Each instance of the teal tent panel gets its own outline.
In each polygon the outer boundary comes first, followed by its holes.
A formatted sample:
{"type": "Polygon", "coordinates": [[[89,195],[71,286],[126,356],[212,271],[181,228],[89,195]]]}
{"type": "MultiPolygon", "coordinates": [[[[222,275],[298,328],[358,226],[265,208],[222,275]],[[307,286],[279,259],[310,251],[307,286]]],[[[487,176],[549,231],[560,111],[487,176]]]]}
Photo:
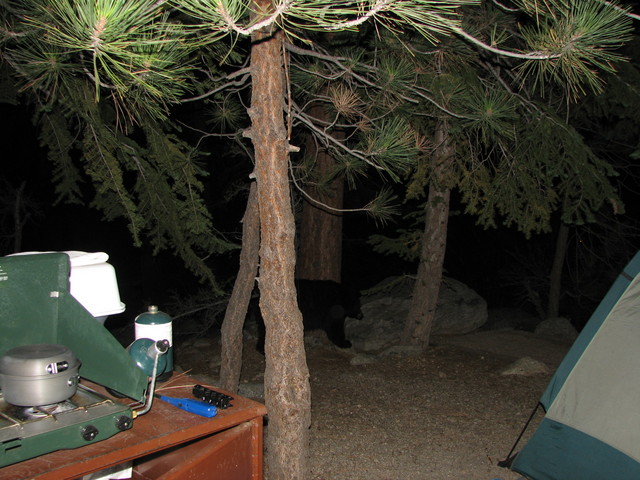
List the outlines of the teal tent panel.
{"type": "Polygon", "coordinates": [[[640,277],[636,277],[613,308],[571,371],[547,412],[546,417],[579,430],[617,449],[640,462],[640,367],[640,356],[637,349],[640,344],[640,277]]]}
{"type": "Polygon", "coordinates": [[[640,271],[640,252],[638,252],[617,278],[610,289],[594,312],[567,354],[558,368],[539,401],[547,411],[561,389],[570,373],[604,322],[614,306],[627,289],[632,280],[640,271]]]}
{"type": "Polygon", "coordinates": [[[515,459],[511,469],[533,480],[640,480],[640,464],[625,454],[598,440],[575,429],[549,419],[545,417],[536,431],[523,450],[515,459]]]}
{"type": "Polygon", "coordinates": [[[546,412],[546,416],[532,437],[515,459],[511,468],[533,480],[599,480],[603,479],[640,480],[640,382],[636,381],[640,374],[640,357],[637,353],[640,340],[640,251],[624,269],[598,307],[554,375],[540,401],[546,412]]]}

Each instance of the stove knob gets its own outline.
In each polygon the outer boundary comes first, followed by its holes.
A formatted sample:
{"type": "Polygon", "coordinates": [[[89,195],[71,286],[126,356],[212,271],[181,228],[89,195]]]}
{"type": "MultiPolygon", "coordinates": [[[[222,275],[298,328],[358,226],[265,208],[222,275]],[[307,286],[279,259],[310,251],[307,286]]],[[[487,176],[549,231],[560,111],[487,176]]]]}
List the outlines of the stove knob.
{"type": "Polygon", "coordinates": [[[121,415],[115,419],[115,424],[119,431],[124,431],[128,429],[131,428],[132,424],[132,420],[129,416],[125,415],[121,415]]]}
{"type": "Polygon", "coordinates": [[[94,440],[97,435],[98,435],[99,431],[95,426],[91,425],[85,425],[81,430],[81,434],[85,441],[90,441],[94,440]]]}

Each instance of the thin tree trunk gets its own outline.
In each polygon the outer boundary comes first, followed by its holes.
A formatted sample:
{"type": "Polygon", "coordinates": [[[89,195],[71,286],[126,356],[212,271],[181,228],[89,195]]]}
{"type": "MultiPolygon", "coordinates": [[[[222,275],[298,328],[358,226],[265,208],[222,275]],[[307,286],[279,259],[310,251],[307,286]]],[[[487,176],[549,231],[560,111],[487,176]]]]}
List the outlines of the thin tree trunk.
{"type": "MultiPolygon", "coordinates": [[[[323,189],[309,188],[309,195],[322,204],[317,203],[304,198],[301,221],[300,220],[297,274],[297,278],[316,280],[332,280],[341,283],[342,255],[342,236],[343,218],[342,213],[334,211],[343,209],[344,185],[343,176],[339,176],[323,189]],[[326,209],[323,205],[330,207],[326,209]]],[[[308,156],[315,156],[315,170],[318,177],[323,178],[332,173],[336,167],[336,162],[332,155],[323,149],[318,150],[318,146],[311,135],[307,141],[306,151],[308,156]]],[[[322,107],[314,107],[310,113],[313,117],[322,119],[326,118],[326,110],[322,107]]],[[[344,136],[337,133],[334,137],[344,136]]]]}
{"type": "MultiPolygon", "coordinates": [[[[304,348],[302,318],[297,302],[294,280],[295,262],[295,223],[292,209],[288,173],[289,144],[283,116],[285,85],[282,50],[283,44],[283,32],[272,34],[261,32],[254,36],[251,52],[252,96],[249,112],[252,122],[250,137],[254,146],[261,232],[259,286],[261,294],[260,306],[266,329],[265,344],[265,401],[269,414],[269,423],[266,444],[267,475],[270,480],[303,479],[308,477],[308,458],[311,396],[308,370],[304,348]]],[[[267,0],[255,0],[256,11],[269,11],[271,2],[267,0]]]]}
{"type": "Polygon", "coordinates": [[[565,224],[561,222],[559,229],[554,256],[552,268],[550,274],[549,298],[547,308],[547,318],[554,318],[559,316],[559,310],[562,281],[562,272],[565,261],[569,234],[569,227],[565,224]]]}
{"type": "Polygon", "coordinates": [[[260,223],[256,183],[251,182],[246,210],[243,219],[242,247],[241,248],[239,269],[221,328],[221,338],[222,348],[221,352],[220,387],[226,390],[237,393],[242,364],[243,342],[243,326],[258,270],[260,237],[259,233],[260,223]]]}
{"type": "Polygon", "coordinates": [[[20,186],[16,191],[16,197],[14,207],[14,243],[13,247],[15,252],[20,252],[22,247],[22,234],[29,215],[23,207],[24,199],[24,192],[26,184],[26,181],[22,181],[20,186]],[[24,218],[21,216],[24,209],[25,214],[24,218]]]}
{"type": "Polygon", "coordinates": [[[429,191],[425,214],[425,228],[422,240],[420,260],[411,303],[402,337],[402,343],[409,345],[415,345],[424,350],[428,347],[432,326],[436,311],[442,277],[442,271],[445,257],[450,197],[450,189],[445,186],[443,180],[454,159],[454,149],[450,142],[447,122],[442,119],[436,127],[435,139],[437,147],[433,155],[434,167],[429,187],[429,191]]]}

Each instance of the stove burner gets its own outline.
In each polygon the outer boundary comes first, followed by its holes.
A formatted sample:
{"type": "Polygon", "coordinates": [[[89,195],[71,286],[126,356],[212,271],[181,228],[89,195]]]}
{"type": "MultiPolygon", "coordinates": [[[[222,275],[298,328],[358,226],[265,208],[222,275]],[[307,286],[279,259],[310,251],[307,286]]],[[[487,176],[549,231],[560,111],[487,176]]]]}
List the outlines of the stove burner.
{"type": "Polygon", "coordinates": [[[88,443],[108,438],[131,427],[133,413],[129,406],[116,402],[87,387],[80,385],[75,395],[68,399],[52,405],[26,407],[13,405],[6,402],[0,390],[0,470],[5,466],[61,449],[82,447],[88,443]]]}
{"type": "Polygon", "coordinates": [[[44,417],[48,415],[46,411],[39,410],[38,407],[24,407],[16,412],[17,416],[21,417],[21,420],[44,417]]]}
{"type": "Polygon", "coordinates": [[[14,419],[19,422],[28,422],[37,421],[49,417],[55,419],[57,415],[76,410],[85,408],[86,406],[95,404],[97,399],[87,392],[83,391],[79,394],[74,396],[69,399],[56,403],[42,406],[19,406],[10,404],[4,401],[0,391],[0,417],[7,419],[14,419]]]}
{"type": "Polygon", "coordinates": [[[17,406],[13,406],[11,414],[13,417],[20,421],[28,421],[55,415],[71,409],[75,407],[67,401],[66,401],[55,404],[40,406],[27,407],[17,406]]]}
{"type": "Polygon", "coordinates": [[[74,404],[69,401],[65,401],[43,406],[23,407],[16,407],[16,413],[20,420],[27,420],[45,417],[58,414],[76,408],[74,404]]]}

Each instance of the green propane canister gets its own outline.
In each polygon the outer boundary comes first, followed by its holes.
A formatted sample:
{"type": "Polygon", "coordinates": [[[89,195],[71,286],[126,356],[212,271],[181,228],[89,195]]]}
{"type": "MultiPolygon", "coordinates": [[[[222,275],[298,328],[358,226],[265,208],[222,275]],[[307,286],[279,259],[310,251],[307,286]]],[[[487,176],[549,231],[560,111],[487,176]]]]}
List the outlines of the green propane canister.
{"type": "Polygon", "coordinates": [[[154,341],[165,340],[169,340],[169,348],[164,357],[166,357],[166,369],[156,379],[161,382],[167,380],[171,377],[173,370],[173,350],[172,327],[172,318],[167,314],[160,311],[156,305],[152,305],[148,307],[148,311],[139,315],[135,319],[135,336],[136,340],[146,338],[150,339],[154,341]]]}

